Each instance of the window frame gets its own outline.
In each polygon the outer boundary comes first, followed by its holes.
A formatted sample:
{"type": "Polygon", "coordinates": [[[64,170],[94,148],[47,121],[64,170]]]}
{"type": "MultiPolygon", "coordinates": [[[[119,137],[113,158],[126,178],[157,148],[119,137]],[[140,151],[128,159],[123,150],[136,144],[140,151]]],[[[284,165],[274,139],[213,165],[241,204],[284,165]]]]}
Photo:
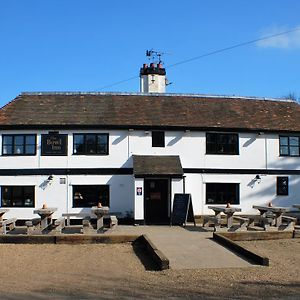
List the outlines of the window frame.
{"type": "MultiPolygon", "coordinates": [[[[239,134],[237,133],[216,132],[206,132],[206,155],[239,155],[239,134]],[[210,135],[214,135],[215,141],[214,143],[216,150],[218,147],[217,146],[222,144],[220,143],[218,143],[218,139],[221,135],[226,136],[234,136],[236,139],[236,141],[234,153],[226,152],[222,152],[215,150],[215,151],[208,150],[208,144],[213,144],[213,143],[208,143],[208,136],[210,135]]],[[[226,144],[223,145],[232,145],[228,143],[226,144]]]]}
{"type": "Polygon", "coordinates": [[[282,157],[300,157],[300,136],[296,135],[279,135],[279,156],[282,157]],[[291,146],[290,143],[290,138],[294,138],[292,137],[296,137],[298,138],[298,155],[291,155],[290,153],[290,149],[291,147],[295,147],[296,148],[297,146],[291,146]],[[287,147],[288,150],[288,154],[281,154],[281,147],[287,147]],[[281,138],[287,138],[288,140],[288,144],[286,145],[281,145],[281,138]]]}
{"type": "Polygon", "coordinates": [[[109,155],[109,133],[73,133],[73,155],[79,155],[98,156],[105,156],[109,155]],[[96,152],[94,153],[88,153],[87,150],[87,139],[86,137],[90,135],[91,136],[96,136],[96,142],[94,145],[96,149],[96,152]],[[83,144],[84,148],[84,153],[76,153],[75,150],[75,144],[76,146],[75,140],[75,136],[80,136],[78,135],[82,135],[84,140],[83,144]],[[107,150],[106,153],[102,154],[103,153],[97,153],[98,146],[102,144],[98,143],[98,136],[105,136],[106,138],[107,143],[106,146],[107,150]]]}
{"type": "MultiPolygon", "coordinates": [[[[86,185],[80,184],[76,184],[72,185],[72,208],[84,208],[91,207],[91,205],[81,206],[77,205],[75,205],[75,193],[79,191],[76,191],[76,188],[80,187],[84,187],[90,189],[92,188],[90,187],[99,187],[100,190],[102,188],[100,187],[105,187],[107,189],[108,195],[107,203],[101,202],[103,206],[110,206],[110,185],[108,184],[90,184],[86,185]]],[[[98,202],[100,202],[98,196],[98,199],[92,205],[93,206],[97,206],[98,202]]]]}
{"type": "MultiPolygon", "coordinates": [[[[210,182],[206,183],[206,189],[205,194],[206,192],[205,199],[205,205],[224,205],[228,203],[232,204],[233,205],[240,205],[240,183],[228,182],[230,183],[218,182],[210,182]],[[227,186],[228,188],[228,185],[235,185],[235,193],[236,193],[234,202],[232,202],[229,200],[224,201],[224,203],[218,202],[209,202],[208,199],[208,187],[209,185],[213,185],[217,186],[217,185],[221,186],[221,185],[226,187],[227,186]]],[[[216,189],[213,191],[209,191],[209,193],[216,193],[216,199],[220,198],[219,197],[217,193],[219,193],[218,189],[214,188],[216,189]]],[[[229,190],[225,191],[225,192],[229,192],[229,190]]],[[[224,193],[224,191],[222,192],[224,193]]]]}
{"type": "Polygon", "coordinates": [[[37,152],[37,134],[2,134],[2,147],[1,151],[2,156],[36,156],[37,152]],[[15,144],[15,138],[17,137],[23,137],[23,142],[22,147],[23,145],[23,153],[19,154],[15,153],[14,149],[16,145],[15,144]],[[11,146],[12,148],[12,153],[10,154],[4,153],[3,151],[6,144],[4,146],[4,138],[6,137],[12,137],[12,142],[11,146]],[[32,146],[34,145],[34,153],[25,153],[26,151],[26,145],[30,145],[32,146]],[[34,144],[30,144],[26,144],[26,137],[27,137],[30,136],[34,137],[34,144]]]}
{"type": "Polygon", "coordinates": [[[277,176],[276,179],[276,195],[279,196],[288,196],[289,194],[289,177],[287,176],[277,176]],[[283,186],[282,188],[283,182],[285,179],[286,181],[286,185],[287,185],[286,190],[285,192],[283,186]]]}
{"type": "Polygon", "coordinates": [[[35,207],[35,186],[33,185],[22,185],[24,186],[18,185],[3,185],[5,186],[1,186],[1,207],[8,208],[31,208],[31,209],[35,207]],[[8,188],[11,189],[10,192],[11,196],[10,197],[12,202],[14,191],[13,193],[13,188],[22,188],[22,191],[23,205],[19,205],[11,206],[13,205],[7,206],[8,205],[3,205],[3,202],[4,188],[8,188]],[[27,188],[29,187],[33,189],[32,192],[34,193],[32,194],[33,198],[33,204],[29,206],[26,206],[25,203],[25,188],[27,188]]]}
{"type": "Polygon", "coordinates": [[[152,147],[159,147],[164,148],[165,146],[165,131],[161,130],[155,130],[151,132],[152,142],[152,147]],[[161,136],[154,136],[156,135],[160,135],[161,133],[161,136]]]}

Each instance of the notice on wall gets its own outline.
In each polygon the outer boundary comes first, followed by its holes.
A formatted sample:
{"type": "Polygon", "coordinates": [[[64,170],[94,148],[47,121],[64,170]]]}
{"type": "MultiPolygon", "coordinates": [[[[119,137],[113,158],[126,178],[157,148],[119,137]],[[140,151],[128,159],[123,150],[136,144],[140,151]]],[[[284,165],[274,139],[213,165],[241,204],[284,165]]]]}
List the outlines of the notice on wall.
{"type": "Polygon", "coordinates": [[[45,134],[47,135],[42,135],[42,144],[41,155],[46,156],[63,156],[67,155],[67,134],[45,134]]]}
{"type": "Polygon", "coordinates": [[[137,187],[136,190],[136,195],[138,196],[142,196],[142,187],[137,187]]]}

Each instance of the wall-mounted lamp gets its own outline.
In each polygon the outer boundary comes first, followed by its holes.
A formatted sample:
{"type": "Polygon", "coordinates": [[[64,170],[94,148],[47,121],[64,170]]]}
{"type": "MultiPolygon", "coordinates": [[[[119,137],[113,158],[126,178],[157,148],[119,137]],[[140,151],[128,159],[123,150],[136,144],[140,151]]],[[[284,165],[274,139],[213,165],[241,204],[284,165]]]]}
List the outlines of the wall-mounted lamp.
{"type": "Polygon", "coordinates": [[[255,177],[255,181],[257,181],[258,185],[261,181],[261,176],[260,175],[256,175],[255,177]]]}

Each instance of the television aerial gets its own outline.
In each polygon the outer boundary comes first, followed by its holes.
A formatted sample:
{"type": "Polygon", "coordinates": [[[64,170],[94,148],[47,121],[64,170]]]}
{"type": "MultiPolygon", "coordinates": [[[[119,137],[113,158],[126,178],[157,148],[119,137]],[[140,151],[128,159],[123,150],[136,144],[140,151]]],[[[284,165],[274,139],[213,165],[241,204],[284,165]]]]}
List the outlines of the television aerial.
{"type": "Polygon", "coordinates": [[[162,58],[163,55],[168,54],[169,54],[169,53],[158,51],[157,51],[153,49],[149,50],[146,50],[146,56],[150,59],[148,60],[153,60],[151,61],[159,64],[163,63],[161,58],[162,58]]]}

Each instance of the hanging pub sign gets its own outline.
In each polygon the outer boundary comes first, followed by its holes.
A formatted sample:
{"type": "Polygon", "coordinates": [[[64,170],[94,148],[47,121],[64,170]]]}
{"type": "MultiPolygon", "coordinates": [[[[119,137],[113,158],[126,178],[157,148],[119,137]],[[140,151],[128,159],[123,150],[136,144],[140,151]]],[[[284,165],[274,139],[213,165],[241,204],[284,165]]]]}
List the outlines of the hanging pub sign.
{"type": "Polygon", "coordinates": [[[66,156],[67,154],[67,134],[48,133],[50,134],[46,134],[42,135],[42,141],[41,146],[42,144],[41,151],[41,155],[46,156],[66,156]]]}

